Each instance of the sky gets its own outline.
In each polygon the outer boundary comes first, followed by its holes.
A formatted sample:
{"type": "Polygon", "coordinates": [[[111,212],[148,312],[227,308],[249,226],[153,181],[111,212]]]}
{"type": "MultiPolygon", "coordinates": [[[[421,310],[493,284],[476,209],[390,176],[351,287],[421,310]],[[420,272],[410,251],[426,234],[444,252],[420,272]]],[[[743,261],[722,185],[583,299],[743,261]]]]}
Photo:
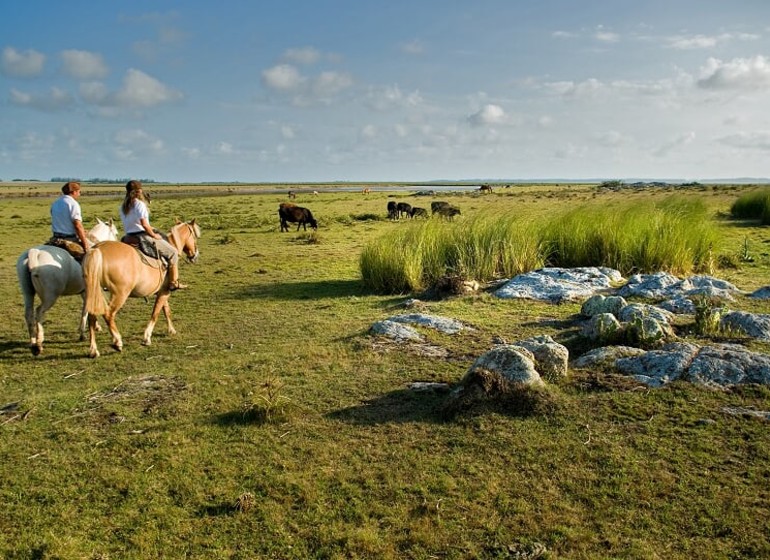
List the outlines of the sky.
{"type": "Polygon", "coordinates": [[[132,0],[128,3],[97,0],[7,0],[0,9],[0,179],[135,178],[174,182],[275,182],[589,179],[709,179],[770,176],[770,0],[389,0],[383,3],[360,0],[132,0]]]}

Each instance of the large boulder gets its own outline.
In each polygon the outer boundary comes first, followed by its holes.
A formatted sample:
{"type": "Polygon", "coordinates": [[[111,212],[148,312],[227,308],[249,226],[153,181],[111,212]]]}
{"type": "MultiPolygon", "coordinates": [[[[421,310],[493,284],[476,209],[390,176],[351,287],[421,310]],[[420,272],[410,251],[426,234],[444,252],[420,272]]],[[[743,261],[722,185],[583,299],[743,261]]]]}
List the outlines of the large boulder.
{"type": "Polygon", "coordinates": [[[528,387],[539,387],[545,385],[535,366],[535,357],[532,352],[520,346],[514,345],[498,345],[477,358],[466,373],[466,377],[471,376],[478,371],[482,370],[500,375],[504,380],[517,386],[528,387]]]}
{"type": "Polygon", "coordinates": [[[728,386],[749,383],[766,384],[770,383],[770,357],[766,355],[752,352],[738,345],[716,345],[702,348],[692,362],[687,373],[687,378],[692,382],[709,385],[728,386]]]}
{"type": "Polygon", "coordinates": [[[547,335],[542,335],[516,342],[515,346],[523,347],[534,355],[536,371],[547,381],[554,382],[567,376],[568,372],[569,351],[566,347],[553,340],[553,338],[547,335]]]}
{"type": "Polygon", "coordinates": [[[554,303],[560,303],[566,301],[578,301],[589,297],[600,291],[610,288],[614,284],[623,280],[622,275],[616,270],[604,267],[585,267],[581,268],[545,268],[518,275],[496,290],[494,294],[501,298],[521,298],[547,301],[554,303]]]}
{"type": "Polygon", "coordinates": [[[583,323],[581,332],[583,336],[593,341],[597,341],[601,343],[612,343],[618,341],[624,332],[624,328],[613,313],[600,313],[592,316],[587,322],[583,323]]]}

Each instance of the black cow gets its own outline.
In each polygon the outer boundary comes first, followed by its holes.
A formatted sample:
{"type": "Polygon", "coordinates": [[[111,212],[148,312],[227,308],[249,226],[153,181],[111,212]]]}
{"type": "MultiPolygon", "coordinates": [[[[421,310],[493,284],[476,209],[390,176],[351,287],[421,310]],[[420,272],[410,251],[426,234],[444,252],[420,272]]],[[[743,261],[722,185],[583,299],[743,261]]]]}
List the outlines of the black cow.
{"type": "Polygon", "coordinates": [[[297,232],[301,225],[306,232],[306,225],[310,225],[313,230],[317,230],[317,222],[313,217],[309,209],[297,206],[292,203],[280,203],[278,212],[280,221],[280,232],[289,231],[288,222],[297,223],[297,232]]]}
{"type": "Polygon", "coordinates": [[[398,202],[397,205],[397,211],[399,219],[403,215],[411,217],[411,212],[412,208],[410,204],[403,202],[398,202]]]}
{"type": "Polygon", "coordinates": [[[461,211],[457,208],[450,205],[440,207],[434,211],[442,217],[451,220],[456,215],[460,215],[461,211]]]}
{"type": "Polygon", "coordinates": [[[431,202],[431,210],[432,214],[434,214],[438,213],[441,208],[447,208],[451,206],[448,202],[440,201],[433,201],[435,202],[431,202]]]}
{"type": "Polygon", "coordinates": [[[387,206],[388,218],[392,220],[398,219],[397,203],[394,201],[388,201],[387,206]]]}
{"type": "Polygon", "coordinates": [[[428,216],[426,209],[418,207],[412,207],[411,212],[411,214],[410,214],[412,218],[418,217],[418,216],[427,218],[428,216]]]}

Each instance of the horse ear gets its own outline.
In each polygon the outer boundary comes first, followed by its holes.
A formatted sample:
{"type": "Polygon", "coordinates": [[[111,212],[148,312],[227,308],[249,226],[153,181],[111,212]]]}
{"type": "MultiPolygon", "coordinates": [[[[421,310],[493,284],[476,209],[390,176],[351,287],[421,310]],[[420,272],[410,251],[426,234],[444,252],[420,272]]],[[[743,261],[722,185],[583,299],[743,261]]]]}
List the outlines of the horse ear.
{"type": "Polygon", "coordinates": [[[98,224],[103,224],[102,220],[101,219],[97,217],[97,220],[98,224]]]}
{"type": "Polygon", "coordinates": [[[110,227],[112,227],[114,223],[113,217],[112,219],[111,217],[108,223],[110,227]]]}
{"type": "Polygon", "coordinates": [[[195,225],[196,219],[192,219],[189,223],[191,224],[189,225],[195,225]]]}
{"type": "Polygon", "coordinates": [[[183,223],[177,218],[179,217],[175,217],[175,224],[178,224],[183,223]]]}

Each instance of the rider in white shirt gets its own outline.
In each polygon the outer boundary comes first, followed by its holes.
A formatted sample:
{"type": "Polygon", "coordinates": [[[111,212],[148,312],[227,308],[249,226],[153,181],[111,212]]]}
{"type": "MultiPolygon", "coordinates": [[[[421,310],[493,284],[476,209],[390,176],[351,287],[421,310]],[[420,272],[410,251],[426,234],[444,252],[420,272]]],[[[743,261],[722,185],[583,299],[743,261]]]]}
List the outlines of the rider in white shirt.
{"type": "Polygon", "coordinates": [[[88,250],[91,246],[82,223],[82,215],[80,206],[77,200],[80,195],[81,187],[79,182],[70,181],[64,184],[61,189],[63,194],[52,204],[50,209],[52,233],[54,238],[80,243],[84,250],[88,250]]]}
{"type": "Polygon", "coordinates": [[[178,253],[175,247],[169,243],[150,225],[149,218],[148,200],[144,196],[141,181],[131,180],[126,185],[126,194],[123,202],[120,207],[120,216],[123,224],[123,228],[126,235],[144,236],[154,243],[159,255],[165,259],[169,264],[168,272],[170,281],[169,285],[170,291],[187,288],[187,285],[180,283],[178,277],[178,253]]]}

